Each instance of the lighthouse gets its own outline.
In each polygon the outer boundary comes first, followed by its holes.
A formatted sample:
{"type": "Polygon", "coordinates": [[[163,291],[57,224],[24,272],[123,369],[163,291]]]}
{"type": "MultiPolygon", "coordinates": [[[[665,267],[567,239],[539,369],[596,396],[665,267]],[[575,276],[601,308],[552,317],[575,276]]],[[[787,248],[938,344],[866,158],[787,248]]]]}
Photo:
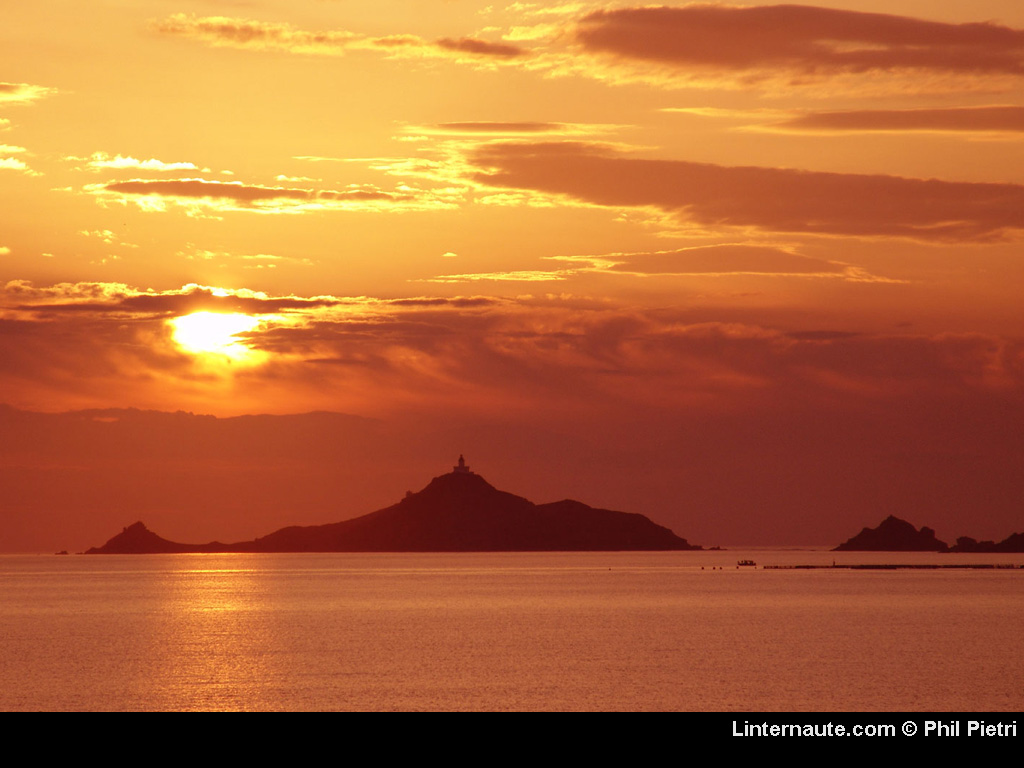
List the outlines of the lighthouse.
{"type": "Polygon", "coordinates": [[[464,461],[464,457],[460,454],[458,461],[458,464],[453,467],[453,473],[460,474],[472,474],[468,466],[464,461]]]}

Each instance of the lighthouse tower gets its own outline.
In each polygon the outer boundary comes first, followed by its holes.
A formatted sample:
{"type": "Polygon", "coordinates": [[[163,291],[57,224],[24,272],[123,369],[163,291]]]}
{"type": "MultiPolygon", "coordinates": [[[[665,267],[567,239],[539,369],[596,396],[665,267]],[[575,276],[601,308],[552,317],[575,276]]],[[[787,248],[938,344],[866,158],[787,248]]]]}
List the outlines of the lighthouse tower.
{"type": "Polygon", "coordinates": [[[453,467],[453,472],[457,474],[471,474],[469,467],[465,464],[464,457],[460,454],[458,461],[458,464],[453,467]]]}

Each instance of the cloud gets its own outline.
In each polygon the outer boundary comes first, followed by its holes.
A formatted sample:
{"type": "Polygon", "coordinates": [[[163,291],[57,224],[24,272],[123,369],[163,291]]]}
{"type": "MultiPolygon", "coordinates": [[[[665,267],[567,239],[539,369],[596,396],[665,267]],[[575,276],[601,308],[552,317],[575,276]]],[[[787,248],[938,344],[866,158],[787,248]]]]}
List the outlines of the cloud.
{"type": "Polygon", "coordinates": [[[505,58],[516,57],[524,55],[524,49],[514,45],[498,43],[493,43],[470,37],[463,37],[458,39],[444,38],[437,41],[437,46],[446,50],[477,55],[505,58]]]}
{"type": "Polygon", "coordinates": [[[873,237],[903,237],[936,242],[983,242],[1017,237],[1024,226],[1024,186],[1005,183],[972,183],[873,175],[815,172],[769,167],[733,167],[673,160],[642,159],[612,152],[600,145],[577,142],[545,143],[507,142],[480,146],[468,158],[478,169],[470,178],[491,187],[519,189],[560,196],[583,203],[610,207],[647,208],[665,212],[682,225],[710,230],[750,229],[766,232],[873,237]]]}
{"type": "Polygon", "coordinates": [[[80,234],[87,237],[97,238],[109,245],[117,242],[118,238],[111,230],[81,230],[80,234]]]}
{"type": "Polygon", "coordinates": [[[254,50],[272,50],[319,55],[343,55],[347,48],[364,38],[354,33],[343,31],[310,32],[296,29],[289,24],[267,22],[219,16],[199,18],[180,13],[153,24],[153,28],[159,33],[196,39],[213,46],[238,48],[254,50]]]}
{"type": "Polygon", "coordinates": [[[454,274],[437,276],[421,280],[420,282],[441,283],[503,282],[537,282],[558,281],[567,279],[573,275],[577,274],[582,270],[566,269],[564,270],[514,270],[495,272],[454,274]]]}
{"type": "Polygon", "coordinates": [[[429,41],[415,35],[403,34],[374,37],[344,30],[323,30],[313,31],[297,29],[288,24],[229,17],[197,17],[179,13],[151,25],[157,33],[194,39],[212,46],[262,51],[273,51],[304,55],[341,56],[353,51],[375,51],[391,57],[434,57],[451,58],[468,62],[488,60],[495,61],[516,59],[526,54],[525,49],[512,44],[488,41],[473,37],[447,38],[429,41]]]}
{"type": "Polygon", "coordinates": [[[886,14],[796,5],[744,7],[697,4],[676,7],[630,7],[595,11],[578,19],[574,38],[583,51],[613,63],[661,71],[667,79],[692,80],[707,78],[748,86],[780,76],[792,84],[806,83],[840,75],[893,77],[897,73],[1020,77],[1024,72],[1024,31],[989,22],[954,24],[886,14]]]}
{"type": "Polygon", "coordinates": [[[87,167],[96,171],[113,169],[118,170],[130,169],[162,172],[167,171],[200,170],[197,166],[190,162],[173,162],[169,163],[151,158],[147,160],[139,160],[130,156],[123,156],[119,154],[113,157],[104,152],[94,152],[87,163],[87,167]]]}
{"type": "Polygon", "coordinates": [[[724,244],[655,252],[626,254],[602,257],[606,259],[618,258],[607,268],[611,271],[642,275],[706,275],[711,276],[742,275],[822,277],[847,277],[858,278],[862,275],[849,265],[813,258],[779,247],[749,244],[724,244]]]}
{"type": "Polygon", "coordinates": [[[208,261],[232,261],[249,262],[242,267],[248,269],[274,269],[281,263],[295,264],[305,266],[311,266],[315,263],[311,259],[276,255],[263,253],[255,254],[237,254],[225,251],[212,251],[205,249],[194,248],[187,251],[183,251],[178,254],[189,260],[208,261]]]}
{"type": "Polygon", "coordinates": [[[393,192],[384,191],[370,185],[354,186],[341,190],[323,190],[277,187],[191,178],[174,180],[152,180],[142,179],[86,185],[85,191],[96,196],[102,201],[132,202],[146,211],[166,211],[170,205],[185,208],[191,215],[228,212],[289,213],[331,210],[419,209],[445,207],[452,204],[443,193],[431,193],[404,186],[393,192]]]}
{"type": "Polygon", "coordinates": [[[14,83],[0,82],[0,104],[29,104],[58,91],[54,88],[22,83],[14,83]]]}
{"type": "Polygon", "coordinates": [[[505,9],[506,11],[513,12],[518,15],[527,16],[576,15],[587,7],[587,3],[577,2],[568,2],[556,5],[549,5],[545,6],[537,3],[532,3],[514,2],[505,9]]]}
{"type": "MultiPolygon", "coordinates": [[[[78,233],[84,237],[95,238],[107,245],[116,245],[120,248],[138,248],[139,246],[135,244],[121,240],[118,235],[110,230],[105,229],[103,230],[82,230],[78,233]]],[[[111,258],[117,258],[116,256],[111,258]]]]}
{"type": "Polygon", "coordinates": [[[303,176],[290,176],[282,174],[278,174],[274,179],[277,181],[293,183],[310,182],[318,182],[323,180],[321,179],[303,176]]]}
{"type": "Polygon", "coordinates": [[[1024,131],[1024,106],[980,106],[945,108],[890,110],[865,110],[818,112],[811,112],[774,124],[763,126],[769,130],[779,130],[801,132],[947,132],[1001,133],[1016,134],[1024,131]]]}
{"type": "Polygon", "coordinates": [[[37,176],[41,174],[30,167],[23,161],[17,158],[9,157],[0,157],[0,170],[11,170],[21,172],[31,176],[37,176]]]}
{"type": "Polygon", "coordinates": [[[596,256],[579,255],[542,257],[563,265],[555,270],[515,270],[441,275],[418,281],[433,283],[522,282],[564,281],[582,275],[596,275],[645,277],[694,276],[712,277],[745,276],[816,278],[841,279],[854,282],[877,282],[894,283],[899,281],[873,275],[856,266],[804,256],[791,249],[775,246],[749,244],[720,244],[654,252],[601,254],[596,256]]]}
{"type": "Polygon", "coordinates": [[[523,134],[546,133],[561,133],[567,126],[562,123],[540,122],[496,122],[479,121],[475,122],[459,122],[441,123],[432,127],[443,133],[494,134],[523,134]]]}
{"type": "Polygon", "coordinates": [[[0,169],[19,171],[29,175],[36,176],[40,174],[29,167],[24,161],[19,158],[9,156],[26,153],[28,152],[24,147],[4,144],[0,144],[0,169]]]}
{"type": "Polygon", "coordinates": [[[409,126],[404,131],[409,134],[449,136],[488,136],[492,137],[509,136],[554,135],[559,136],[586,136],[612,132],[622,127],[617,125],[605,124],[567,123],[553,122],[522,122],[474,121],[472,122],[453,122],[441,123],[429,126],[409,126]]]}

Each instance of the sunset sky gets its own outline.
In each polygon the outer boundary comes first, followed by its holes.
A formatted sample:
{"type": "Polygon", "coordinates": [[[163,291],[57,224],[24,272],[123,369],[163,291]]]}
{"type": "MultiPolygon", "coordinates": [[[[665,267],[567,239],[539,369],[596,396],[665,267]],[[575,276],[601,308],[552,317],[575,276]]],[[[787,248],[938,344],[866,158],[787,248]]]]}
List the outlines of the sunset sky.
{"type": "Polygon", "coordinates": [[[7,5],[0,33],[0,396],[0,474],[6,486],[0,551],[91,547],[140,518],[162,535],[188,541],[248,539],[284,525],[330,522],[390,504],[448,469],[460,453],[495,486],[542,502],[570,496],[591,505],[646,514],[697,544],[835,544],[890,514],[936,528],[939,537],[1003,538],[1024,527],[1024,6],[1015,0],[852,0],[805,5],[369,0],[48,0],[7,5]],[[156,414],[100,412],[115,407],[197,415],[172,428],[156,414]]]}

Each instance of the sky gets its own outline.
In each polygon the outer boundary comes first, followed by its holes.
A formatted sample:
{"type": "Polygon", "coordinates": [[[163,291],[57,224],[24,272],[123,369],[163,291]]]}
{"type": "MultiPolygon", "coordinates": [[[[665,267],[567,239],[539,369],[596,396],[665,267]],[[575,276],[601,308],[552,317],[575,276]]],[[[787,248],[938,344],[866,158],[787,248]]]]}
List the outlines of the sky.
{"type": "Polygon", "coordinates": [[[0,552],[92,547],[140,517],[166,537],[189,541],[248,539],[284,525],[331,522],[382,507],[447,470],[459,454],[496,486],[543,503],[571,496],[594,506],[644,513],[698,544],[834,545],[890,514],[936,528],[940,537],[1002,538],[1024,528],[1024,6],[1011,0],[864,0],[807,5],[488,2],[473,0],[150,0],[146,2],[49,0],[6,7],[0,42],[0,389],[6,522],[0,521],[0,552]]]}

